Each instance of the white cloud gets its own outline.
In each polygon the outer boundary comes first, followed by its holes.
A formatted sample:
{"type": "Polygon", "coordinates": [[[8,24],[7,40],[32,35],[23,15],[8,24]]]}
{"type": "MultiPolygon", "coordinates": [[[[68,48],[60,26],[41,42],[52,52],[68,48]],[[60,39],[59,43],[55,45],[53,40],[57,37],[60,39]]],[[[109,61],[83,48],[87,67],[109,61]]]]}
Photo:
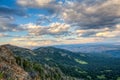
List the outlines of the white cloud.
{"type": "Polygon", "coordinates": [[[50,25],[46,26],[42,26],[31,23],[23,25],[20,26],[24,27],[29,33],[29,35],[40,36],[45,35],[49,35],[54,37],[56,34],[57,36],[62,35],[69,34],[70,25],[63,23],[51,23],[50,25]]]}
{"type": "Polygon", "coordinates": [[[50,26],[49,30],[48,28],[49,32],[54,33],[58,34],[56,33],[62,33],[68,31],[70,27],[70,25],[63,23],[52,23],[50,26]]]}
{"type": "Polygon", "coordinates": [[[29,7],[42,7],[47,5],[54,0],[17,0],[17,3],[22,6],[29,7]]]}
{"type": "Polygon", "coordinates": [[[97,37],[104,37],[111,38],[115,37],[120,38],[120,25],[116,25],[116,28],[115,29],[111,31],[111,30],[99,32],[97,33],[96,34],[97,37]]]}
{"type": "Polygon", "coordinates": [[[108,28],[105,28],[101,29],[84,29],[86,30],[82,29],[80,31],[80,29],[75,31],[75,34],[79,37],[94,37],[96,33],[102,32],[105,31],[110,31],[110,29],[108,28]]]}

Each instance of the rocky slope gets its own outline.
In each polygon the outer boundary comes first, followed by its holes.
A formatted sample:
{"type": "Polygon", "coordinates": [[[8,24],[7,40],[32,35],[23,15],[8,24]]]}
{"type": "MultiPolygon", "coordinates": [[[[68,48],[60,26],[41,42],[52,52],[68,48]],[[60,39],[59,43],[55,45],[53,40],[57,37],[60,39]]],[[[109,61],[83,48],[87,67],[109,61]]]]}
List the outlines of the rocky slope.
{"type": "Polygon", "coordinates": [[[6,46],[2,45],[1,47],[0,45],[0,80],[12,80],[10,79],[15,80],[32,80],[27,72],[23,70],[20,66],[17,65],[16,60],[13,55],[13,54],[6,46]]]}

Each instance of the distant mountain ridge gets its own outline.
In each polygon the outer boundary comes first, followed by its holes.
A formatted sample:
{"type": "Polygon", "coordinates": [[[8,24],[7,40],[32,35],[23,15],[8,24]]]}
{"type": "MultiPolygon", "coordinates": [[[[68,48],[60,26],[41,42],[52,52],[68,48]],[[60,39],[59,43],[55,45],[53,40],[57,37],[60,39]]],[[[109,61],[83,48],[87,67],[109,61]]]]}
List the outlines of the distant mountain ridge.
{"type": "Polygon", "coordinates": [[[86,53],[97,52],[101,52],[109,50],[120,50],[120,45],[112,44],[74,44],[70,45],[58,45],[54,47],[65,49],[68,50],[75,52],[82,52],[86,53]]]}
{"type": "Polygon", "coordinates": [[[97,54],[108,55],[112,57],[115,57],[120,58],[120,45],[114,44],[74,44],[72,45],[61,45],[55,46],[55,47],[63,49],[70,50],[70,51],[80,53],[78,52],[83,53],[88,53],[91,54],[89,53],[93,54],[97,54]]]}

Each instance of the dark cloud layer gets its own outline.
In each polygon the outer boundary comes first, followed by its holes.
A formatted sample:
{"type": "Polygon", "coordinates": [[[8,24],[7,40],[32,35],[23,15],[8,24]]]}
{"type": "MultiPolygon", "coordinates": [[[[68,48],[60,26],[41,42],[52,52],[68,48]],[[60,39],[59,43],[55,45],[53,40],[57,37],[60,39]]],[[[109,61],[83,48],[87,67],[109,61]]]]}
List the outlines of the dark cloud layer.
{"type": "Polygon", "coordinates": [[[118,0],[104,0],[103,2],[95,1],[92,2],[95,4],[91,5],[86,5],[89,3],[81,3],[77,2],[69,4],[70,5],[63,9],[63,13],[62,11],[63,18],[65,21],[66,22],[70,24],[72,24],[76,26],[79,26],[78,29],[98,29],[108,27],[110,28],[119,23],[120,23],[120,3],[119,3],[120,1],[118,0]]]}

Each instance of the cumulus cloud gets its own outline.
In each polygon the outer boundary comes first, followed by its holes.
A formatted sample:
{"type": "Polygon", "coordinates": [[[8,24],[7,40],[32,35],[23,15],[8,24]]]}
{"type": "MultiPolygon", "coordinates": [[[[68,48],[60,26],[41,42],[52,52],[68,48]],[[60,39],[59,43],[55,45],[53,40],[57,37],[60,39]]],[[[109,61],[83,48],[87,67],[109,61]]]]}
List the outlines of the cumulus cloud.
{"type": "Polygon", "coordinates": [[[111,30],[106,31],[102,31],[95,34],[95,36],[100,37],[104,37],[111,38],[115,37],[119,38],[120,37],[119,33],[120,35],[120,25],[116,25],[115,27],[117,27],[115,29],[110,31],[111,30]]]}
{"type": "Polygon", "coordinates": [[[43,8],[49,9],[55,13],[53,14],[57,14],[62,17],[60,18],[62,19],[67,23],[72,25],[79,26],[78,29],[98,29],[108,27],[110,28],[119,23],[120,19],[120,1],[118,0],[94,0],[88,1],[90,0],[78,1],[80,0],[72,1],[68,0],[64,1],[67,3],[59,3],[61,2],[55,3],[55,0],[17,0],[17,3],[20,5],[27,7],[33,7],[38,8],[38,7],[40,8],[45,7],[43,8]]]}
{"type": "Polygon", "coordinates": [[[63,9],[61,13],[62,15],[62,19],[63,17],[64,21],[70,24],[77,26],[79,26],[78,29],[98,29],[108,27],[110,28],[119,23],[120,19],[120,0],[107,0],[99,2],[98,0],[93,1],[94,4],[90,5],[87,3],[87,0],[85,0],[86,2],[72,2],[67,6],[64,8],[63,9]]]}
{"type": "Polygon", "coordinates": [[[107,28],[99,29],[94,29],[80,30],[76,30],[76,32],[75,32],[78,37],[98,37],[111,38],[115,37],[119,38],[120,36],[119,37],[120,31],[120,25],[118,24],[114,26],[114,29],[107,28]]]}
{"type": "Polygon", "coordinates": [[[39,36],[46,35],[56,36],[60,35],[58,36],[63,35],[68,35],[70,33],[69,28],[70,30],[70,25],[63,23],[59,23],[55,22],[57,23],[51,23],[50,25],[46,26],[42,26],[31,23],[23,25],[20,26],[24,27],[29,33],[29,35],[39,36]]]}
{"type": "Polygon", "coordinates": [[[42,7],[47,5],[53,1],[55,0],[17,0],[17,3],[22,6],[27,7],[42,7]]]}
{"type": "Polygon", "coordinates": [[[59,15],[59,13],[60,13],[63,6],[62,5],[60,2],[63,2],[61,0],[55,1],[57,0],[17,0],[17,4],[25,8],[30,9],[28,8],[38,9],[42,9],[46,10],[49,14],[49,15],[53,15],[54,14],[59,15]]]}
{"type": "Polygon", "coordinates": [[[96,33],[105,31],[109,31],[112,30],[108,28],[105,28],[101,29],[87,29],[83,30],[85,29],[80,30],[76,30],[75,33],[78,37],[94,37],[96,33]]]}
{"type": "Polygon", "coordinates": [[[51,27],[47,30],[50,30],[48,31],[54,34],[63,34],[68,33],[70,26],[70,25],[63,23],[53,23],[49,26],[51,27]]]}
{"type": "MultiPolygon", "coordinates": [[[[65,3],[61,2],[55,3],[55,0],[46,0],[48,1],[40,0],[31,0],[33,1],[27,0],[18,0],[17,2],[18,4],[26,7],[26,6],[29,7],[37,7],[35,8],[40,7],[38,8],[44,7],[44,8],[52,10],[55,13],[53,14],[57,14],[60,18],[61,17],[62,20],[64,20],[64,22],[73,26],[78,26],[77,30],[78,29],[99,29],[109,27],[107,28],[112,28],[117,24],[120,22],[120,1],[118,0],[90,0],[92,1],[86,0],[82,1],[74,0],[76,1],[66,0],[65,3]]],[[[49,21],[49,19],[46,19],[46,21],[49,21]]]]}
{"type": "Polygon", "coordinates": [[[120,35],[120,0],[57,0],[59,1],[53,0],[16,0],[18,5],[17,6],[18,9],[5,6],[0,6],[0,15],[1,13],[0,20],[0,37],[9,36],[5,34],[1,34],[4,32],[8,32],[25,31],[25,34],[20,34],[23,32],[17,33],[23,36],[17,37],[19,36],[17,36],[12,39],[12,43],[17,44],[30,46],[32,43],[35,47],[39,44],[44,45],[55,44],[55,42],[59,44],[81,43],[97,42],[104,40],[111,40],[114,38],[118,39],[119,37],[120,39],[119,33],[120,35]],[[14,23],[14,20],[16,16],[26,16],[24,9],[28,10],[28,13],[34,14],[38,16],[31,16],[31,18],[25,20],[25,22],[21,21],[19,22],[21,25],[14,23]],[[31,20],[32,23],[28,22],[31,20]],[[32,13],[30,8],[32,8],[32,13]],[[44,14],[44,15],[41,14],[45,13],[44,14]],[[59,38],[63,37],[62,38],[62,39],[59,38]],[[33,11],[35,10],[36,12],[33,11]]]}

